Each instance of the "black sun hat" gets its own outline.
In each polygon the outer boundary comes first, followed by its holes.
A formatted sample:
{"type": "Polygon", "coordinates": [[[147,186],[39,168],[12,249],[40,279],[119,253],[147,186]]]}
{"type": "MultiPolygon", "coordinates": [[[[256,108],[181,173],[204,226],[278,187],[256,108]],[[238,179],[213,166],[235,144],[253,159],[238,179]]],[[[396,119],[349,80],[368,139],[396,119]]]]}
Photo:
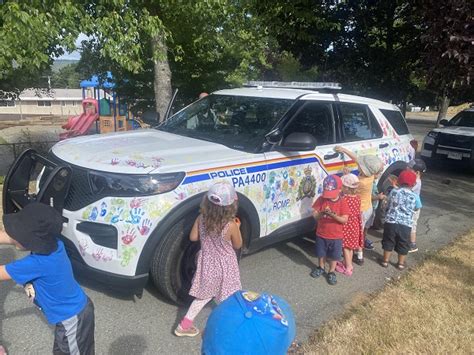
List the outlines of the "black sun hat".
{"type": "Polygon", "coordinates": [[[17,213],[3,214],[3,221],[5,229],[9,236],[23,246],[25,249],[38,254],[49,254],[55,251],[57,247],[56,237],[60,235],[63,222],[61,214],[53,208],[44,204],[35,202],[27,205],[17,213]]]}

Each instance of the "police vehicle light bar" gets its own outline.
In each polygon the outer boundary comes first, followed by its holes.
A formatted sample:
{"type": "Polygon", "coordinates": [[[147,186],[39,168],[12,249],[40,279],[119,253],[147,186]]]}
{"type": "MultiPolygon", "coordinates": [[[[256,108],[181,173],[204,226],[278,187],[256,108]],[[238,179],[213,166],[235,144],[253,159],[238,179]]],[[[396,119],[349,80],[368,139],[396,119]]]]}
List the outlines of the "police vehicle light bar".
{"type": "Polygon", "coordinates": [[[283,88],[304,89],[310,89],[314,90],[320,89],[341,90],[342,88],[340,84],[335,82],[292,82],[270,81],[250,81],[243,85],[249,87],[283,88]]]}

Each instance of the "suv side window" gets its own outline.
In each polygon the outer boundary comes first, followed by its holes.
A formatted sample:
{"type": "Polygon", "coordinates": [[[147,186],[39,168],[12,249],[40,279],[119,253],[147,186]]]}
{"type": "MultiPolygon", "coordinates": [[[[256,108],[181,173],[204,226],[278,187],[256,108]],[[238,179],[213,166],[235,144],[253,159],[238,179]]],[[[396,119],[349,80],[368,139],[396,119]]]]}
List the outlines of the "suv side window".
{"type": "Polygon", "coordinates": [[[311,133],[316,139],[318,145],[322,145],[334,143],[334,121],[332,104],[314,101],[307,101],[293,118],[284,130],[285,137],[291,133],[302,132],[311,133]]]}
{"type": "Polygon", "coordinates": [[[340,103],[339,107],[341,119],[342,131],[344,141],[353,141],[373,139],[382,137],[382,131],[375,117],[372,113],[367,105],[347,103],[340,103]]]}
{"type": "Polygon", "coordinates": [[[409,134],[409,131],[407,125],[403,116],[399,111],[392,110],[380,109],[381,112],[395,130],[398,135],[404,135],[409,134]]]}

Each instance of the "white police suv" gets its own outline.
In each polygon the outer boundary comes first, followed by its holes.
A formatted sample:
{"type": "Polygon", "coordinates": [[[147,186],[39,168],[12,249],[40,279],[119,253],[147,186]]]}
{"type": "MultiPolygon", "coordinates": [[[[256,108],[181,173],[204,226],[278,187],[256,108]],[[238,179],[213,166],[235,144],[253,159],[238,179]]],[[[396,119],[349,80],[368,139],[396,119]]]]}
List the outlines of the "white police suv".
{"type": "Polygon", "coordinates": [[[342,145],[359,154],[375,154],[382,158],[387,168],[379,183],[383,188],[387,175],[398,173],[415,154],[413,139],[399,109],[391,104],[367,98],[335,93],[336,85],[315,83],[252,82],[247,87],[217,91],[177,112],[161,125],[153,129],[74,138],[57,143],[46,158],[31,150],[23,153],[10,169],[4,188],[4,211],[14,212],[32,200],[42,201],[62,210],[65,222],[62,235],[76,271],[80,274],[118,288],[140,294],[149,276],[162,294],[176,303],[185,298],[195,269],[195,255],[200,245],[187,240],[203,194],[215,181],[227,181],[236,187],[239,197],[239,214],[244,241],[243,254],[255,251],[264,246],[315,230],[310,206],[322,191],[322,181],[327,174],[340,174],[345,166],[356,169],[356,164],[334,151],[335,145],[342,145]],[[42,167],[36,192],[32,183],[42,167]]]}

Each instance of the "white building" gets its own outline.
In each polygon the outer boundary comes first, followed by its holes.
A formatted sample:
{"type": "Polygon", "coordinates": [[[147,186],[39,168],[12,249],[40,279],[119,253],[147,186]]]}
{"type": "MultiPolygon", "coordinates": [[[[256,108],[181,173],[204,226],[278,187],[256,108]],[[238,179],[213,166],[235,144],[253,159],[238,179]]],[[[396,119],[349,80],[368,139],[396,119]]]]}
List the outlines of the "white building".
{"type": "Polygon", "coordinates": [[[47,93],[32,89],[27,89],[22,92],[17,100],[0,100],[0,120],[7,120],[24,119],[37,117],[52,116],[68,117],[82,113],[82,89],[52,89],[47,93]]]}

